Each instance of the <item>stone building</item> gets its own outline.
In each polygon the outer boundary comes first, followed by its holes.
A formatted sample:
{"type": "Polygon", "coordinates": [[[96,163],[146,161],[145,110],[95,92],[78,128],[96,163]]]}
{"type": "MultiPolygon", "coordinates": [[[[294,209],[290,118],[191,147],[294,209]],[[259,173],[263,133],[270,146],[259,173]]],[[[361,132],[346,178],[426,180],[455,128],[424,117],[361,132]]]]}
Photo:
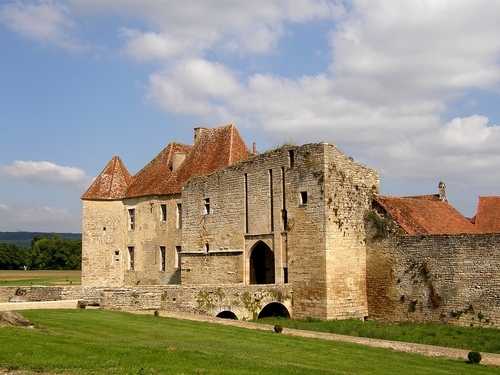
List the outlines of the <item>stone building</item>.
{"type": "Polygon", "coordinates": [[[146,285],[213,285],[290,284],[293,289],[293,315],[297,317],[313,316],[324,319],[355,317],[361,318],[368,315],[366,288],[366,259],[364,213],[370,207],[372,196],[379,188],[378,172],[357,164],[333,145],[322,143],[299,146],[289,145],[258,155],[252,154],[246,147],[233,124],[213,129],[195,128],[195,140],[192,146],[171,143],[136,175],[131,176],[116,155],[83,195],[83,227],[82,286],[116,287],[146,285]]]}
{"type": "Polygon", "coordinates": [[[261,154],[249,151],[233,124],[212,129],[196,128],[193,146],[172,142],[140,171],[131,177],[118,156],[114,156],[83,196],[82,259],[82,286],[102,289],[101,303],[108,308],[157,308],[239,318],[254,318],[274,305],[277,309],[270,312],[301,318],[335,319],[364,318],[387,321],[428,321],[466,325],[500,326],[500,197],[480,197],[477,215],[469,221],[447,202],[445,182],[439,181],[439,194],[403,198],[379,196],[379,172],[358,164],[331,144],[286,145],[261,154]]]}

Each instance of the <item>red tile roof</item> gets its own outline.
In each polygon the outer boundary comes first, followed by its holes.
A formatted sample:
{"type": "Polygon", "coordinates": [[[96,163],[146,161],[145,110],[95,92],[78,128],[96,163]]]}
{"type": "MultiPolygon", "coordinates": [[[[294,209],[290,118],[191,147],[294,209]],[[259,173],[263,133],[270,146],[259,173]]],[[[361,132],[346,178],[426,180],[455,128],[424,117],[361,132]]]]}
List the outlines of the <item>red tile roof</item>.
{"type": "Polygon", "coordinates": [[[479,197],[477,215],[473,218],[473,222],[478,232],[485,233],[500,233],[500,196],[488,196],[486,197],[479,197]]]}
{"type": "Polygon", "coordinates": [[[251,154],[234,125],[232,124],[212,129],[198,128],[195,144],[191,146],[172,142],[132,178],[116,155],[81,198],[83,199],[119,199],[153,195],[180,194],[183,183],[196,176],[206,175],[248,158],[251,154]],[[174,160],[176,155],[186,155],[183,161],[178,168],[174,169],[174,160]]]}
{"type": "Polygon", "coordinates": [[[181,165],[163,185],[160,189],[160,194],[170,194],[181,193],[182,184],[194,177],[209,174],[226,167],[234,163],[248,158],[251,154],[234,125],[230,124],[225,126],[211,129],[207,129],[201,128],[192,150],[181,165]]]}
{"type": "Polygon", "coordinates": [[[161,186],[172,176],[174,156],[176,154],[186,155],[192,150],[193,146],[172,142],[165,148],[150,162],[136,174],[134,176],[134,180],[126,192],[124,198],[129,198],[150,195],[157,195],[161,194],[161,186]]]}
{"type": "Polygon", "coordinates": [[[83,195],[81,199],[96,200],[118,200],[122,198],[127,188],[133,179],[130,174],[119,157],[118,156],[114,156],[95,180],[83,195]]]}
{"type": "Polygon", "coordinates": [[[426,195],[428,196],[402,197],[374,196],[374,199],[397,224],[403,228],[407,234],[412,235],[435,234],[454,234],[475,233],[476,229],[472,223],[447,202],[440,201],[438,195],[426,195]]]}

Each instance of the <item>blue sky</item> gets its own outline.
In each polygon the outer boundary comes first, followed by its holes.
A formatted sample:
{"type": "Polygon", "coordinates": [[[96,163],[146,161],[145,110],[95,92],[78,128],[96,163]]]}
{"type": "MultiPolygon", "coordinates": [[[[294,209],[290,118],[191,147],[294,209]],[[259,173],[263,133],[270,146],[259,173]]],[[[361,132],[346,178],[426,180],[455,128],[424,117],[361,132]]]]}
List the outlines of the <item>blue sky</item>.
{"type": "Polygon", "coordinates": [[[466,216],[475,215],[478,196],[500,195],[500,22],[500,1],[430,1],[306,1],[152,1],[44,0],[40,1],[4,1],[0,3],[0,111],[1,140],[0,157],[0,231],[81,231],[81,195],[114,154],[120,156],[131,173],[135,174],[172,140],[192,144],[194,126],[214,127],[234,122],[250,148],[255,141],[260,152],[291,141],[297,144],[322,141],[335,144],[359,162],[381,171],[381,194],[399,196],[437,193],[438,180],[446,181],[449,202],[466,216]]]}

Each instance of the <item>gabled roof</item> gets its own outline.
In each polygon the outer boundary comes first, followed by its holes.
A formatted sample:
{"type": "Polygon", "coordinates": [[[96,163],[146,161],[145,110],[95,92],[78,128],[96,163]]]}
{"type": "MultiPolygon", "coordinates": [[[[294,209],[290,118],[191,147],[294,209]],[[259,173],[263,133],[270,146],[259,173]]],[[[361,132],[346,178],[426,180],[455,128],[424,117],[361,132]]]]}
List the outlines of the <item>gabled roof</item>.
{"type": "Polygon", "coordinates": [[[479,197],[478,208],[476,216],[474,217],[472,221],[477,229],[478,232],[485,233],[500,233],[500,196],[487,196],[485,197],[479,197]]]}
{"type": "Polygon", "coordinates": [[[164,149],[149,163],[135,175],[132,178],[117,155],[113,158],[82,197],[82,199],[109,200],[154,195],[180,194],[182,190],[182,184],[196,176],[206,175],[248,158],[251,154],[234,125],[230,124],[225,126],[211,129],[201,128],[196,129],[196,138],[193,146],[172,142],[164,149]]]}
{"type": "Polygon", "coordinates": [[[476,229],[472,223],[447,202],[440,201],[438,195],[425,195],[427,196],[404,197],[375,196],[374,199],[396,223],[400,226],[410,235],[437,234],[453,234],[476,233],[476,229]]]}
{"type": "Polygon", "coordinates": [[[174,160],[175,154],[186,155],[190,152],[193,146],[172,142],[165,148],[150,162],[136,174],[134,176],[134,180],[125,193],[124,198],[129,198],[150,195],[159,195],[161,191],[161,186],[171,177],[174,166],[174,160]]]}
{"type": "Polygon", "coordinates": [[[130,174],[119,157],[118,156],[114,156],[95,180],[83,195],[81,199],[94,200],[118,200],[122,198],[127,188],[133,179],[130,174]]]}
{"type": "Polygon", "coordinates": [[[251,154],[234,125],[232,124],[211,129],[201,128],[199,134],[191,151],[181,165],[163,185],[160,189],[160,194],[170,194],[181,193],[182,188],[182,184],[196,176],[207,175],[230,165],[234,163],[248,158],[251,154]]]}

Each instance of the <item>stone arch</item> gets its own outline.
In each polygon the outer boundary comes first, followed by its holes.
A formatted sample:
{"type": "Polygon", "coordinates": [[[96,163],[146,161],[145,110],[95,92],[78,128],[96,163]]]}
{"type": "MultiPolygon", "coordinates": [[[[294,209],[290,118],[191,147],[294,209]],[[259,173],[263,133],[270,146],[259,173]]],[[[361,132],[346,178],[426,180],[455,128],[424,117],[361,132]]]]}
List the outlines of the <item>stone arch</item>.
{"type": "Polygon", "coordinates": [[[253,246],[250,257],[250,284],[275,284],[275,260],[274,253],[267,244],[262,241],[259,241],[253,246]]]}
{"type": "Polygon", "coordinates": [[[268,304],[261,310],[261,311],[258,316],[258,319],[262,318],[271,317],[277,317],[290,318],[290,314],[288,310],[283,304],[277,302],[273,302],[268,304]]]}
{"type": "Polygon", "coordinates": [[[218,318],[225,319],[238,320],[236,314],[231,311],[227,310],[223,311],[222,311],[215,316],[218,318]]]}

